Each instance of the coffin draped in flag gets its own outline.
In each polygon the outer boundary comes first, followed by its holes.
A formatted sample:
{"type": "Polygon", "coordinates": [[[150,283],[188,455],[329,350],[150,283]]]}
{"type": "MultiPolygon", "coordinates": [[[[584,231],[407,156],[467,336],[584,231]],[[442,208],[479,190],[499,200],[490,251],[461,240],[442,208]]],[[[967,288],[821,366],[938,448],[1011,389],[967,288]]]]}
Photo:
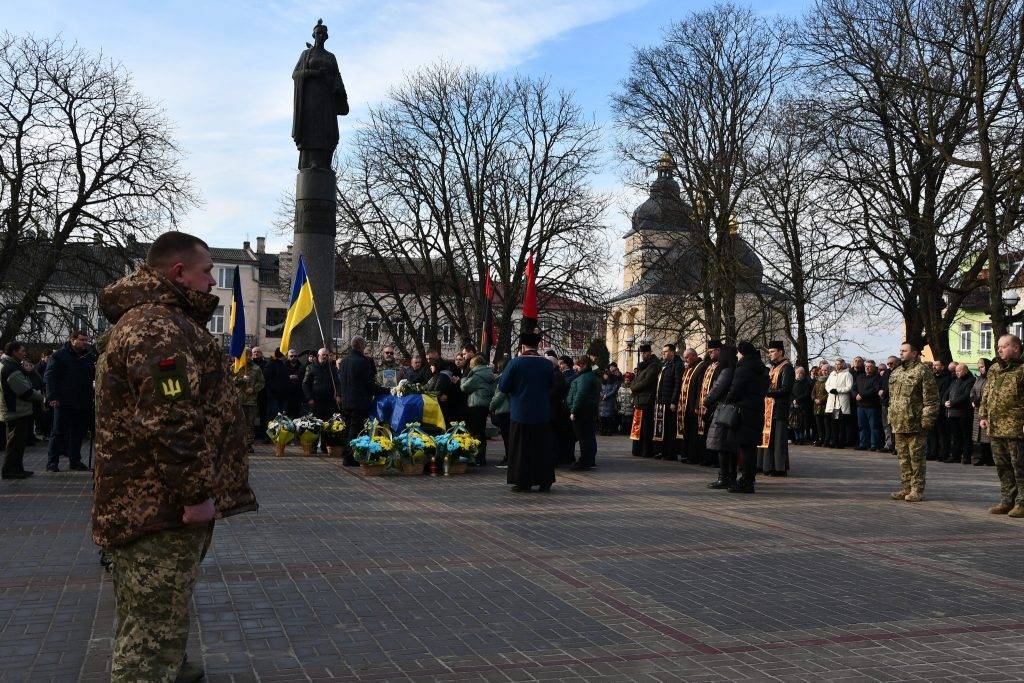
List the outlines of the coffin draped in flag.
{"type": "Polygon", "coordinates": [[[429,427],[433,427],[440,431],[444,431],[446,427],[443,415],[439,404],[436,398],[428,394],[411,394],[403,396],[396,396],[388,394],[377,398],[374,416],[380,421],[389,425],[393,432],[397,434],[404,430],[407,424],[415,422],[419,423],[430,431],[429,427]]]}

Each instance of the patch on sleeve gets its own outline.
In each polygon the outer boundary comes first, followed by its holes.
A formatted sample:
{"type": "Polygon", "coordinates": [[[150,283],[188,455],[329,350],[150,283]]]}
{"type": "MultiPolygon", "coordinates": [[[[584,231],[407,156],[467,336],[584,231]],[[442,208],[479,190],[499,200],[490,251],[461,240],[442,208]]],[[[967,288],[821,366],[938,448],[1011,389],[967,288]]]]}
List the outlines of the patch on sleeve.
{"type": "Polygon", "coordinates": [[[161,402],[170,403],[186,400],[191,397],[191,389],[188,379],[184,370],[179,368],[177,360],[173,358],[169,358],[159,361],[153,372],[154,386],[158,398],[161,402]]]}

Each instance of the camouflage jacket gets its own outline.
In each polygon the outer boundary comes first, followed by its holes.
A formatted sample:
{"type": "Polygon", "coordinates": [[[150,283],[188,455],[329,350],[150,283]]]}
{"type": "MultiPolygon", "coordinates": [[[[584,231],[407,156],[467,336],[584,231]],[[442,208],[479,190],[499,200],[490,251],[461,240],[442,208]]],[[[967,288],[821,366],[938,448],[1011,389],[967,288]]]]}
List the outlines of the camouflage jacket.
{"type": "Polygon", "coordinates": [[[93,510],[93,539],[103,547],[121,545],[148,533],[182,525],[183,508],[213,497],[219,517],[257,509],[257,503],[248,483],[248,465],[242,409],[224,371],[224,354],[205,326],[218,302],[216,296],[182,289],[146,266],[104,289],[99,298],[105,317],[114,324],[97,367],[95,488],[93,510]]]}
{"type": "Polygon", "coordinates": [[[258,395],[265,385],[265,379],[262,370],[256,365],[252,363],[247,363],[241,371],[233,374],[232,379],[239,396],[240,403],[244,406],[256,406],[258,402],[258,395]]]}
{"type": "Polygon", "coordinates": [[[1013,359],[1006,363],[998,362],[991,365],[987,373],[985,385],[979,410],[979,420],[989,420],[988,433],[990,437],[1021,439],[1024,435],[1024,369],[1024,362],[1020,359],[1013,359]]]}
{"type": "Polygon", "coordinates": [[[931,428],[938,416],[938,391],[935,377],[929,366],[922,363],[909,363],[901,365],[890,374],[889,381],[890,404],[888,411],[888,417],[893,432],[899,434],[923,433],[931,428]]]}

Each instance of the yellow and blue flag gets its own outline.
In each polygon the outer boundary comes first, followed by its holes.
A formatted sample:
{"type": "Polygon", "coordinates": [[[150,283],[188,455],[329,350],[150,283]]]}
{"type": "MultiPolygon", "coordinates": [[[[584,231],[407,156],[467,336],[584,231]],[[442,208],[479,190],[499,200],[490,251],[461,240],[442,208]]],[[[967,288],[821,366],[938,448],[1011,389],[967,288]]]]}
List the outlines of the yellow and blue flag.
{"type": "Polygon", "coordinates": [[[282,333],[280,349],[282,353],[287,354],[289,347],[291,334],[295,327],[313,311],[314,306],[312,289],[307,276],[303,259],[300,255],[291,291],[290,301],[282,333]]]}
{"type": "Polygon", "coordinates": [[[233,289],[229,321],[229,330],[230,336],[229,355],[234,358],[233,371],[237,373],[244,368],[248,361],[245,345],[246,340],[244,306],[242,298],[239,267],[236,265],[234,273],[233,289]]]}

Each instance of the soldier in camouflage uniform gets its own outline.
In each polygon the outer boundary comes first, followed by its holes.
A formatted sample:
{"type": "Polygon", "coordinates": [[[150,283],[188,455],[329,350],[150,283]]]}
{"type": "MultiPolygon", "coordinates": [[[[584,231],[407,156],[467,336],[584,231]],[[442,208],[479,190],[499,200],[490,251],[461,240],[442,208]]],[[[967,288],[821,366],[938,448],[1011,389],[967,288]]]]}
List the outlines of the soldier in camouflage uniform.
{"type": "Polygon", "coordinates": [[[888,416],[894,436],[901,477],[901,489],[891,494],[892,499],[916,502],[924,499],[926,465],[925,450],[926,434],[936,420],[938,413],[938,390],[934,375],[929,366],[920,362],[920,351],[908,343],[901,346],[901,365],[889,375],[890,402],[888,416]]]}
{"type": "MultiPolygon", "coordinates": [[[[259,419],[258,397],[265,385],[265,377],[259,366],[249,361],[244,367],[233,375],[232,379],[237,390],[244,411],[246,427],[246,445],[250,450],[255,440],[254,425],[259,419]]],[[[248,357],[249,349],[244,349],[243,354],[248,357]]]]}
{"type": "Polygon", "coordinates": [[[1020,339],[1013,335],[1004,335],[998,342],[998,362],[990,366],[979,410],[979,426],[988,431],[991,441],[992,454],[1000,481],[1001,502],[988,510],[993,514],[1006,514],[1015,518],[1024,518],[1024,453],[1021,442],[1024,437],[1024,363],[1021,359],[1022,348],[1020,339]]]}
{"type": "Polygon", "coordinates": [[[189,603],[202,559],[211,543],[214,519],[257,509],[255,497],[248,485],[248,459],[244,446],[242,408],[224,370],[222,349],[205,327],[219,301],[210,293],[212,264],[206,243],[190,235],[171,231],[160,236],[151,248],[144,267],[104,289],[99,298],[104,315],[114,324],[98,366],[96,450],[93,537],[111,561],[116,605],[116,624],[111,675],[112,681],[198,681],[204,676],[201,666],[184,661],[189,623],[189,603]]]}

